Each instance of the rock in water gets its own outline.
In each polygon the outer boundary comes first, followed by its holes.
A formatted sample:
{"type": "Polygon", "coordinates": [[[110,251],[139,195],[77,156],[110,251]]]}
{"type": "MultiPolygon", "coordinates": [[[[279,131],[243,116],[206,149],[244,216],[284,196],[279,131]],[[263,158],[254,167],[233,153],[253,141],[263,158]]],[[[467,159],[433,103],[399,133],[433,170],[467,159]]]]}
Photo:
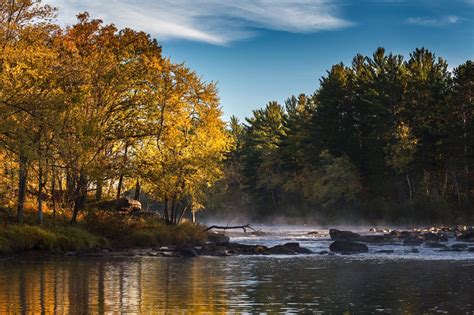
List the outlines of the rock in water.
{"type": "Polygon", "coordinates": [[[440,248],[444,249],[448,248],[448,246],[444,244],[439,243],[441,242],[431,241],[429,241],[425,243],[425,246],[431,248],[440,248]]]}
{"type": "Polygon", "coordinates": [[[470,228],[462,232],[462,234],[457,237],[457,240],[472,242],[474,242],[474,228],[470,228]]]}
{"type": "Polygon", "coordinates": [[[454,244],[450,247],[454,250],[464,250],[468,248],[468,245],[463,243],[458,243],[454,244]]]}
{"type": "Polygon", "coordinates": [[[403,245],[404,246],[419,246],[423,244],[424,242],[424,240],[420,238],[414,237],[416,238],[409,238],[404,240],[403,245]]]}
{"type": "Polygon", "coordinates": [[[195,246],[188,245],[187,246],[177,247],[175,250],[175,254],[176,254],[181,257],[196,257],[199,255],[194,247],[195,246]]]}
{"type": "Polygon", "coordinates": [[[267,253],[270,254],[284,255],[301,254],[307,254],[312,253],[309,249],[301,247],[299,243],[295,242],[290,242],[292,243],[286,243],[282,245],[277,245],[268,249],[267,253]]]}
{"type": "Polygon", "coordinates": [[[207,241],[210,242],[214,243],[218,245],[225,245],[229,243],[230,239],[227,235],[220,233],[211,232],[207,234],[207,241]]]}
{"type": "Polygon", "coordinates": [[[349,231],[342,231],[335,229],[330,229],[329,232],[331,239],[334,240],[354,241],[357,241],[361,239],[361,235],[360,234],[349,231]]]}
{"type": "Polygon", "coordinates": [[[341,240],[337,240],[331,244],[329,248],[332,252],[354,253],[366,253],[368,252],[368,248],[366,244],[350,241],[341,240]]]}

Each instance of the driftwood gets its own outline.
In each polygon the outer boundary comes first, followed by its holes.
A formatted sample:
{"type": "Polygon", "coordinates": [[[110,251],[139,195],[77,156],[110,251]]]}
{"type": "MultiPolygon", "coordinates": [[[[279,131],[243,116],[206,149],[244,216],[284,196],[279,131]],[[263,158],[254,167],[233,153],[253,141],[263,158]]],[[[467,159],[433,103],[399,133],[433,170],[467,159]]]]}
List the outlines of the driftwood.
{"type": "Polygon", "coordinates": [[[213,225],[209,227],[207,227],[204,231],[206,232],[212,229],[219,229],[223,230],[236,229],[243,229],[244,233],[247,233],[247,229],[249,229],[255,232],[258,232],[248,224],[245,225],[231,226],[221,226],[213,225]]]}

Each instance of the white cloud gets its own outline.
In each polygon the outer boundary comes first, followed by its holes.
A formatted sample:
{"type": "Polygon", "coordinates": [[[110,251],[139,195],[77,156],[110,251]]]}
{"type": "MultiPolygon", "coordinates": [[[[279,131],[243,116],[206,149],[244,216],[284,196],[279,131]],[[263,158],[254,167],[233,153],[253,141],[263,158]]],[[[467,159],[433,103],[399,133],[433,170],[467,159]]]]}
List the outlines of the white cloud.
{"type": "Polygon", "coordinates": [[[425,26],[442,26],[450,24],[454,24],[458,23],[461,19],[460,17],[451,15],[452,16],[434,17],[411,17],[407,19],[407,23],[409,24],[425,26]]]}
{"type": "Polygon", "coordinates": [[[161,40],[177,38],[204,42],[221,45],[234,41],[255,36],[259,29],[267,29],[299,33],[338,29],[350,26],[350,22],[345,20],[339,16],[339,11],[334,1],[322,0],[178,0],[102,0],[46,0],[45,2],[59,8],[59,20],[64,23],[74,23],[77,12],[88,11],[92,17],[100,18],[109,23],[113,22],[120,27],[130,27],[146,31],[161,40]]]}

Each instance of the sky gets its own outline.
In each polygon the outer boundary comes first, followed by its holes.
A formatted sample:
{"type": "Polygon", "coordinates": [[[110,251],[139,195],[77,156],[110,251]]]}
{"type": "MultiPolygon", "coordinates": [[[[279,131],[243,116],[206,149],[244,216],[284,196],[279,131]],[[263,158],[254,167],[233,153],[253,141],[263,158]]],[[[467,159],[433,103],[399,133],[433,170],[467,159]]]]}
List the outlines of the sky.
{"type": "Polygon", "coordinates": [[[73,24],[77,13],[87,11],[94,18],[98,18],[121,27],[129,27],[147,32],[162,45],[164,54],[176,62],[183,62],[198,73],[207,82],[217,82],[225,119],[233,115],[242,119],[251,115],[253,110],[263,107],[270,101],[284,102],[288,97],[302,93],[312,94],[319,86],[319,80],[333,64],[341,62],[348,64],[356,54],[371,55],[379,47],[385,47],[387,52],[401,54],[408,58],[411,51],[418,47],[425,47],[447,60],[451,69],[474,57],[474,0],[106,0],[44,0],[59,9],[58,21],[64,25],[73,24]]]}

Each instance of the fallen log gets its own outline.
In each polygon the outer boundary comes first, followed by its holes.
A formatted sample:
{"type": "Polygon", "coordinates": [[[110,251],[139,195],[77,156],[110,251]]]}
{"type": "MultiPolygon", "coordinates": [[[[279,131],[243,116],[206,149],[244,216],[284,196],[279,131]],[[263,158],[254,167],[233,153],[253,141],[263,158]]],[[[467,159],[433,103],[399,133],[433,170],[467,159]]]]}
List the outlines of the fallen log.
{"type": "Polygon", "coordinates": [[[219,229],[223,230],[236,229],[243,229],[244,233],[247,233],[247,229],[249,229],[255,232],[258,232],[248,224],[245,225],[231,226],[221,226],[213,225],[209,227],[207,227],[204,231],[206,232],[212,229],[219,229]]]}

